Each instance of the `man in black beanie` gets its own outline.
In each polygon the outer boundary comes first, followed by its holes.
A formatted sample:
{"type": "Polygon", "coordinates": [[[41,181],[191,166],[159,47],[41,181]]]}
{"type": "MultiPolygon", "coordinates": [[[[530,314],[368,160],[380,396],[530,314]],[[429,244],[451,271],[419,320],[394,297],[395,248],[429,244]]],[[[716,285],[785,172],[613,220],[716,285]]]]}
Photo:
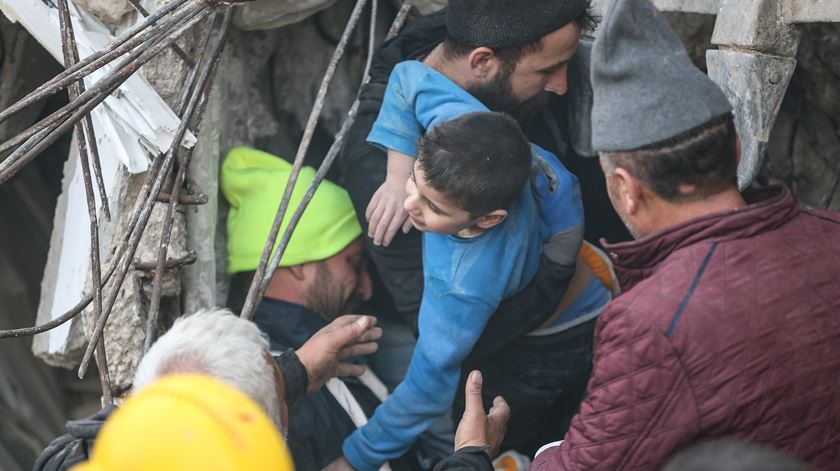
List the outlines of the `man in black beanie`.
{"type": "MultiPolygon", "coordinates": [[[[595,21],[590,11],[590,0],[569,0],[538,2],[495,0],[472,1],[452,0],[448,9],[422,18],[380,49],[374,60],[371,83],[362,89],[359,114],[340,156],[341,182],[350,194],[364,230],[368,232],[366,208],[386,177],[386,153],[365,142],[379,112],[390,72],[397,63],[411,59],[422,60],[493,109],[507,111],[519,117],[530,140],[561,157],[565,166],[580,178],[587,217],[586,238],[593,242],[606,235],[614,240],[629,237],[609,204],[597,160],[591,148],[589,130],[590,91],[588,87],[588,48],[579,45],[581,33],[594,28],[595,21]]],[[[518,337],[539,327],[553,313],[569,281],[568,274],[558,272],[542,262],[534,281],[523,291],[501,305],[465,364],[465,369],[482,365],[518,337]]],[[[375,268],[374,283],[384,287],[375,292],[389,294],[391,299],[379,299],[377,307],[387,326],[389,316],[416,327],[417,312],[423,291],[420,234],[413,230],[407,234],[397,233],[388,248],[374,242],[374,233],[368,240],[368,249],[375,268]]],[[[582,365],[565,365],[567,374],[588,376],[589,363],[582,365]]],[[[580,338],[591,342],[592,322],[580,328],[580,338]]],[[[546,403],[558,400],[554,392],[546,393],[546,403]]],[[[569,395],[579,395],[580,391],[569,391],[569,395]]]]}

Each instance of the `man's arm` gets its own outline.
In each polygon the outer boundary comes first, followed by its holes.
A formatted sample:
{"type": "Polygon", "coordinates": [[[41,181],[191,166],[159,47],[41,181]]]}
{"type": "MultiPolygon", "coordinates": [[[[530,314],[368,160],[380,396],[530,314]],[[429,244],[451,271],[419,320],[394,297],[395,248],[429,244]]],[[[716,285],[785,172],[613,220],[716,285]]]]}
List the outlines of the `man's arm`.
{"type": "Polygon", "coordinates": [[[345,456],[356,469],[374,470],[383,462],[403,455],[422,432],[447,411],[453,400],[460,376],[461,362],[473,346],[494,306],[479,299],[450,292],[444,282],[431,279],[426,287],[420,317],[420,336],[407,373],[403,381],[389,398],[380,406],[367,424],[353,433],[345,442],[343,448],[345,456]]]}
{"type": "Polygon", "coordinates": [[[614,303],[602,316],[596,331],[596,343],[593,372],[580,413],[574,417],[569,431],[560,445],[547,450],[534,459],[531,470],[538,471],[609,469],[658,469],[672,451],[694,439],[699,425],[699,414],[694,396],[678,356],[667,336],[645,321],[645,313],[635,312],[614,303]]]}

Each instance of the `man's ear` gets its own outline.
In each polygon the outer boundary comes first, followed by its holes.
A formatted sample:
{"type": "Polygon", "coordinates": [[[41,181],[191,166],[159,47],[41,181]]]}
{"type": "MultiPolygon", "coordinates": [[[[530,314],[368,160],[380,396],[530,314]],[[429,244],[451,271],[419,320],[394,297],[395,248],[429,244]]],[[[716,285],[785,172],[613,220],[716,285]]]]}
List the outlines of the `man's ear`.
{"type": "Polygon", "coordinates": [[[612,177],[616,179],[616,185],[618,192],[618,202],[623,205],[625,213],[629,215],[635,215],[639,210],[643,202],[643,189],[640,181],[630,174],[626,169],[619,167],[614,170],[612,177]]]}
{"type": "Polygon", "coordinates": [[[507,210],[498,209],[478,218],[474,225],[483,230],[489,229],[499,224],[505,220],[508,214],[507,210]]]}
{"type": "Polygon", "coordinates": [[[482,46],[474,49],[470,52],[468,59],[469,68],[473,78],[480,79],[488,79],[494,77],[500,68],[501,64],[500,60],[491,48],[482,46]]]}
{"type": "Polygon", "coordinates": [[[740,163],[742,155],[742,145],[741,141],[739,137],[736,137],[735,149],[736,155],[736,164],[740,165],[740,163]]]}
{"type": "Polygon", "coordinates": [[[306,264],[301,264],[297,265],[286,267],[286,268],[295,280],[301,281],[306,278],[305,267],[306,264]]]}

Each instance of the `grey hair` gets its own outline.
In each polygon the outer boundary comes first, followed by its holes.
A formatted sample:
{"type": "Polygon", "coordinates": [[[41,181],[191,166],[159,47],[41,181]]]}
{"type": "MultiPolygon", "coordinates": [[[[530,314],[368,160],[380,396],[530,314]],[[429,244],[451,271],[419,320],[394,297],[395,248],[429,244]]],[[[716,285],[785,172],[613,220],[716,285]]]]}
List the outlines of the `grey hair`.
{"type": "Polygon", "coordinates": [[[255,324],[237,316],[226,309],[210,309],[177,319],[171,329],[158,339],[141,360],[134,377],[133,388],[136,392],[166,374],[190,372],[205,374],[221,380],[238,389],[263,407],[280,430],[280,408],[277,389],[272,368],[265,359],[269,346],[267,339],[255,324]]]}

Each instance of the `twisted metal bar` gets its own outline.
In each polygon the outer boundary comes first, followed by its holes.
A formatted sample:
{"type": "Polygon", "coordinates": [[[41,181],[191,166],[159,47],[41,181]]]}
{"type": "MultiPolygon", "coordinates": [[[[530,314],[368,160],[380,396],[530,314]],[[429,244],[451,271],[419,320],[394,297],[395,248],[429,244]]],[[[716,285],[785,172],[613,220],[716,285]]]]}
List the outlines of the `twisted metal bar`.
{"type": "Polygon", "coordinates": [[[265,290],[262,286],[268,282],[262,283],[268,272],[270,278],[280,259],[269,261],[275,243],[279,234],[282,222],[288,208],[291,196],[303,164],[304,158],[313,137],[316,126],[325,102],[326,95],[336,71],[338,63],[343,56],[350,38],[361,16],[367,0],[357,0],[341,38],[332,56],[320,85],[313,108],[309,116],[302,139],[294,160],[291,173],[277,213],[274,220],[252,283],[251,284],[241,314],[243,318],[250,320],[265,290]]]}
{"type": "MultiPolygon", "coordinates": [[[[205,96],[209,89],[208,85],[213,68],[207,66],[198,78],[196,91],[191,98],[181,122],[175,134],[175,138],[161,165],[161,170],[155,179],[141,212],[137,225],[128,242],[128,251],[121,261],[117,272],[116,287],[121,286],[132,264],[132,260],[151,214],[152,209],[166,177],[173,165],[176,152],[180,146],[195,112],[205,100],[205,96]]],[[[114,305],[119,289],[114,289],[110,294],[104,306],[103,314],[98,320],[90,338],[78,372],[80,379],[86,372],[96,344],[101,336],[108,317],[114,305]]],[[[233,12],[231,8],[227,6],[225,22],[231,21],[233,12]]]]}
{"type": "MultiPolygon", "coordinates": [[[[153,159],[150,167],[147,172],[125,229],[120,239],[113,244],[116,247],[100,286],[104,288],[111,280],[129,248],[130,242],[137,231],[142,232],[145,227],[145,222],[140,228],[140,219],[146,208],[154,203],[151,193],[152,187],[159,177],[166,155],[159,155],[153,159]]],[[[6,338],[37,335],[55,328],[71,320],[90,304],[94,296],[93,292],[84,295],[77,304],[59,316],[42,324],[31,327],[4,330],[0,331],[0,339],[6,338]]],[[[145,20],[149,23],[160,18],[165,13],[186,2],[188,0],[174,0],[145,20]]],[[[41,136],[37,135],[30,139],[40,138],[52,129],[46,129],[41,136]]],[[[180,28],[175,34],[179,35],[188,28],[180,28]]],[[[123,278],[116,285],[117,290],[121,286],[123,278]]],[[[132,250],[129,259],[133,256],[135,250],[132,250]]]]}
{"type": "MultiPolygon", "coordinates": [[[[195,61],[179,46],[176,44],[172,44],[171,48],[179,57],[183,61],[191,68],[194,68],[196,65],[195,61]]],[[[144,17],[148,17],[149,13],[138,0],[127,0],[137,12],[144,17]]]]}
{"type": "MultiPolygon", "coordinates": [[[[80,162],[84,183],[90,227],[90,244],[91,276],[94,289],[94,320],[101,315],[102,307],[101,274],[99,239],[99,228],[90,167],[94,160],[98,158],[86,144],[87,139],[86,131],[93,135],[92,125],[89,115],[86,121],[75,126],[75,133],[78,146],[80,162]]],[[[66,67],[70,67],[78,61],[78,51],[69,10],[68,0],[58,0],[58,5],[64,63],[66,67]]],[[[96,347],[96,357],[103,400],[107,404],[113,403],[112,390],[105,349],[104,338],[101,338],[96,347]]],[[[76,99],[84,87],[82,81],[69,85],[68,91],[70,100],[76,99]]]]}
{"type": "Polygon", "coordinates": [[[207,6],[203,6],[177,28],[173,34],[156,40],[153,46],[147,49],[139,48],[129,56],[115,73],[102,79],[70,103],[26,132],[48,130],[46,135],[21,154],[20,149],[0,163],[0,184],[4,183],[53,143],[119,87],[126,80],[142,66],[159,53],[210,12],[207,6]]]}
{"type": "MultiPolygon", "coordinates": [[[[162,230],[154,276],[152,292],[144,342],[144,352],[148,351],[155,339],[160,309],[160,303],[165,266],[171,235],[171,231],[174,220],[176,206],[178,205],[181,188],[183,187],[193,152],[187,150],[179,161],[178,171],[174,179],[170,193],[162,230]]],[[[206,101],[207,95],[212,87],[212,77],[214,77],[220,62],[232,20],[232,9],[229,9],[223,20],[217,37],[209,54],[207,47],[211,34],[208,32],[202,55],[208,57],[205,67],[209,69],[209,80],[203,91],[196,88],[194,93],[203,95],[195,121],[200,121],[206,101]]],[[[192,129],[197,130],[199,123],[195,123],[192,129]]]]}
{"type": "MultiPolygon", "coordinates": [[[[321,164],[313,180],[300,203],[293,214],[275,252],[266,269],[259,271],[275,243],[279,227],[278,223],[275,231],[273,227],[263,253],[263,257],[249,289],[249,297],[254,294],[251,307],[247,301],[240,315],[247,319],[252,319],[256,305],[256,301],[262,298],[285,250],[300,219],[318,187],[325,177],[341,148],[358,112],[360,102],[358,94],[331,147],[321,164]]],[[[412,6],[413,0],[405,0],[393,22],[385,40],[393,38],[402,27],[412,6]]],[[[284,218],[286,209],[282,202],[275,223],[284,218]]],[[[366,73],[362,83],[363,88],[370,80],[370,74],[366,73]]],[[[291,177],[286,189],[288,193],[293,184],[291,177]]],[[[317,101],[312,113],[320,112],[317,101]]],[[[288,201],[283,202],[288,206],[288,201]]]]}
{"type": "Polygon", "coordinates": [[[102,49],[76,63],[66,70],[28,94],[23,98],[0,113],[0,122],[4,121],[28,106],[65,88],[70,84],[79,80],[145,42],[159,32],[159,28],[155,29],[151,26],[190,0],[172,0],[141,22],[131,27],[102,49]],[[153,31],[145,31],[151,27],[153,31]],[[140,36],[135,38],[141,32],[140,36]]]}

